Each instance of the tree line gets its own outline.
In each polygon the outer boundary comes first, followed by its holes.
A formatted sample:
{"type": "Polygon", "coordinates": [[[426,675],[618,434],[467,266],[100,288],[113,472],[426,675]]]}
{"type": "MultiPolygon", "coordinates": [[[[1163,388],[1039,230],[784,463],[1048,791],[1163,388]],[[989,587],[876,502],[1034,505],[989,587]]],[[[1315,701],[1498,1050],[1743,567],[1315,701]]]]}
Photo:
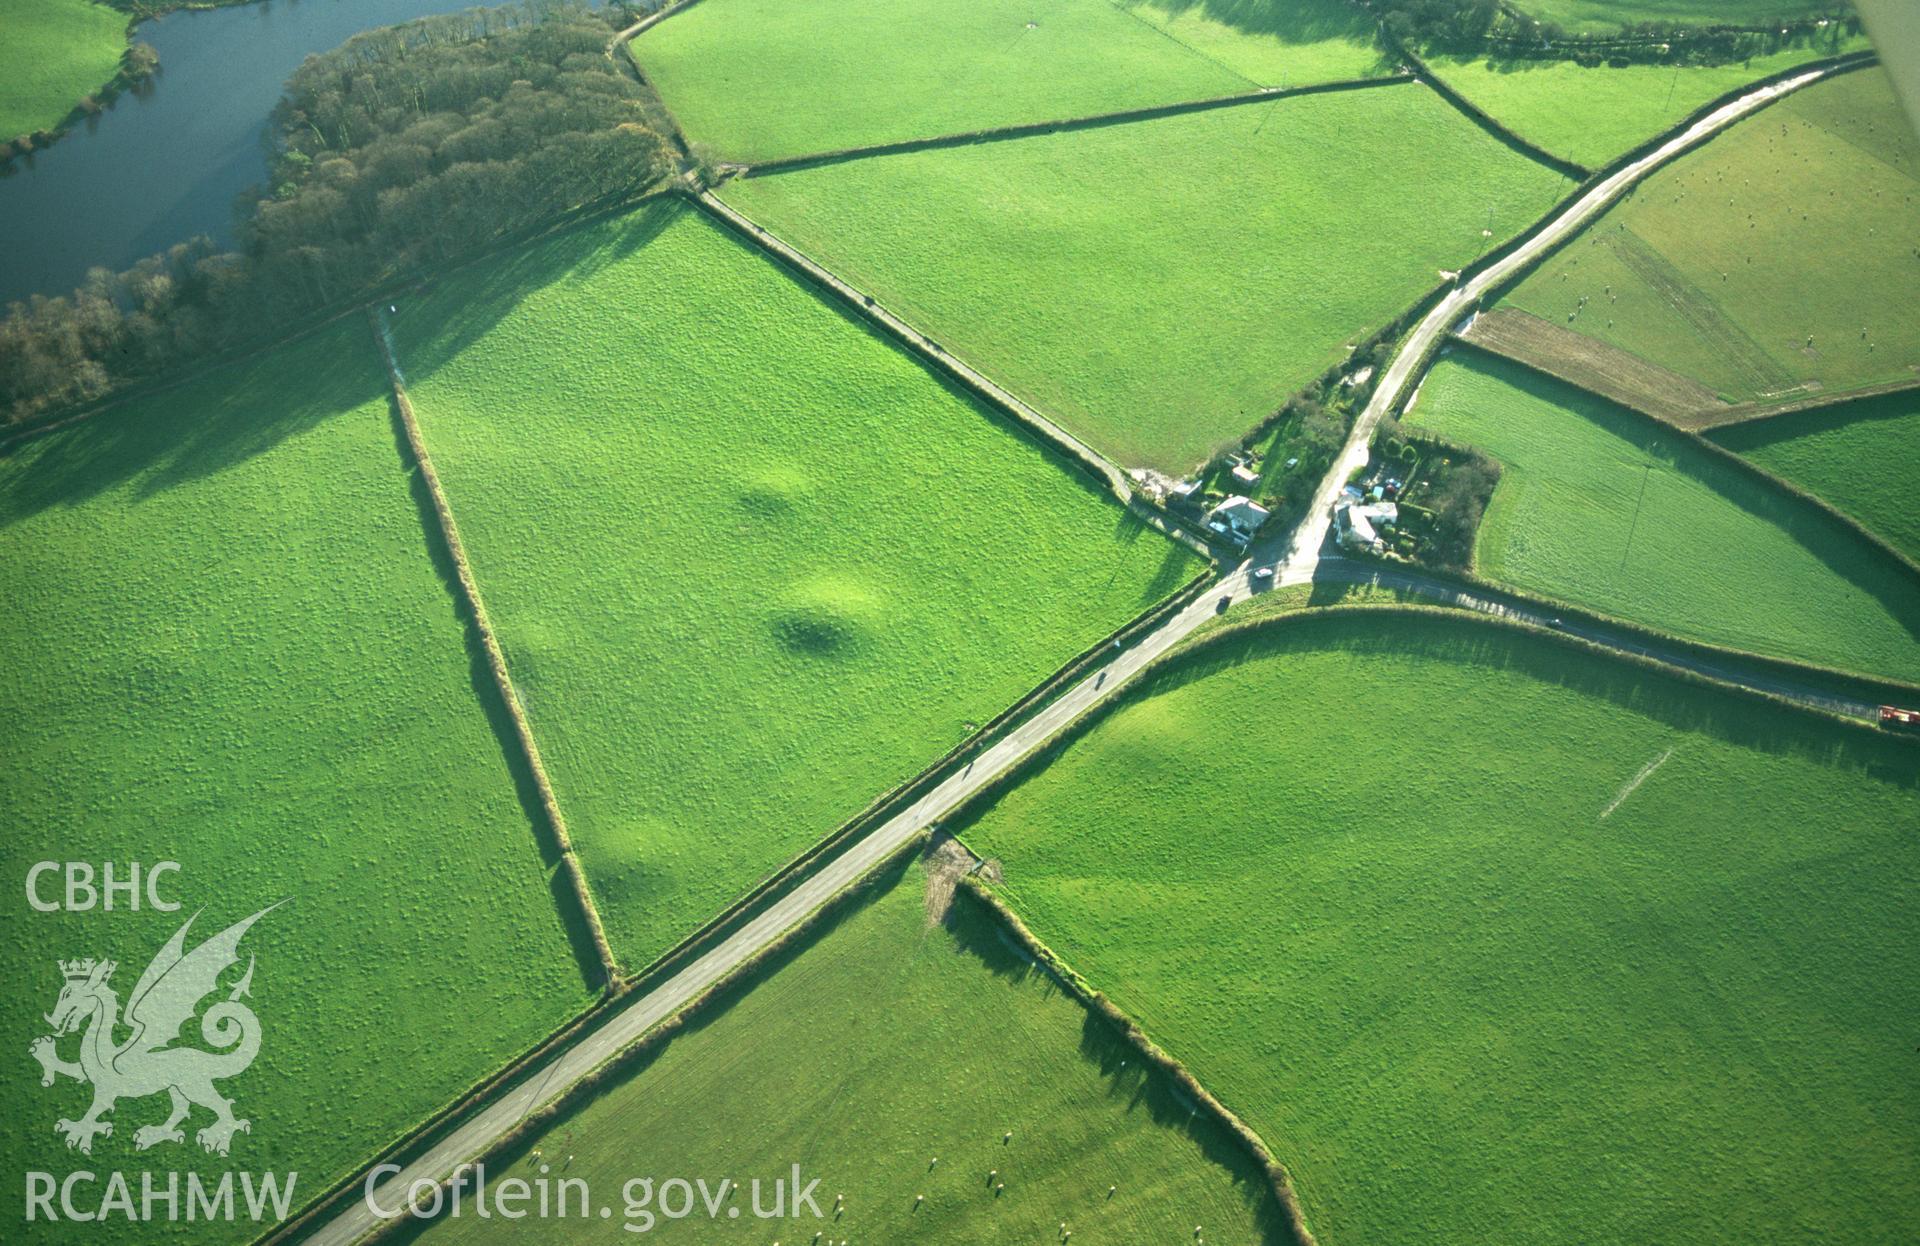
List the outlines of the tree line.
{"type": "Polygon", "coordinates": [[[366,295],[396,277],[462,257],[579,207],[616,203],[655,186],[676,168],[663,109],[636,76],[605,53],[612,31],[632,20],[623,5],[596,13],[574,0],[527,0],[513,5],[425,19],[356,36],[333,52],[309,58],[290,78],[269,130],[269,180],[237,203],[237,246],[227,253],[200,237],[117,273],[96,267],[72,295],[13,302],[0,322],[0,405],[14,421],[101,395],[129,381],[274,335],[318,310],[366,295]]]}
{"type": "Polygon", "coordinates": [[[1835,2],[1829,18],[1805,17],[1760,29],[1748,26],[1657,21],[1626,23],[1608,32],[1570,32],[1547,18],[1537,20],[1499,0],[1360,0],[1379,19],[1389,45],[1470,57],[1482,55],[1513,60],[1571,60],[1582,65],[1679,64],[1720,64],[1746,60],[1792,47],[1831,52],[1862,28],[1847,4],[1835,2]]]}

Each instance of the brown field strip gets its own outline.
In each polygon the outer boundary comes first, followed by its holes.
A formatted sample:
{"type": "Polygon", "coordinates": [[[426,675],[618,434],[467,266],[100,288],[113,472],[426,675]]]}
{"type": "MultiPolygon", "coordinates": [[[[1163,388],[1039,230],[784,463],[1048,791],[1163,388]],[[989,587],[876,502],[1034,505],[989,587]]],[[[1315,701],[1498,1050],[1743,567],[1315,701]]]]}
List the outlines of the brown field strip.
{"type": "Polygon", "coordinates": [[[1728,404],[1702,384],[1617,347],[1518,309],[1501,308],[1480,314],[1458,337],[1471,345],[1515,361],[1685,431],[1695,432],[1920,388],[1920,377],[1841,391],[1813,390],[1775,401],[1728,404]]]}
{"type": "Polygon", "coordinates": [[[1711,388],[1612,345],[1517,309],[1503,308],[1479,314],[1461,337],[1475,346],[1509,358],[1669,424],[1687,429],[1713,422],[1712,413],[1726,408],[1711,388]]]}

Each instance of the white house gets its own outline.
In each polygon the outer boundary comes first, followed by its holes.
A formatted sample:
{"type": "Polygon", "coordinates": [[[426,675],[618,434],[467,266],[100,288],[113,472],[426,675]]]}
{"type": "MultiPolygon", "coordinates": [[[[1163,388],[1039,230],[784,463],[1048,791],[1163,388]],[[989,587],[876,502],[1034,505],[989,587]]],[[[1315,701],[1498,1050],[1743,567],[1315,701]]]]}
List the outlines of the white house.
{"type": "Polygon", "coordinates": [[[1389,525],[1398,525],[1397,504],[1384,502],[1362,505],[1347,501],[1336,508],[1335,516],[1339,537],[1342,544],[1360,549],[1377,551],[1385,547],[1377,528],[1389,525]]]}
{"type": "Polygon", "coordinates": [[[1270,515],[1269,511],[1241,494],[1226,498],[1208,514],[1209,523],[1216,531],[1242,538],[1250,537],[1270,515]]]}

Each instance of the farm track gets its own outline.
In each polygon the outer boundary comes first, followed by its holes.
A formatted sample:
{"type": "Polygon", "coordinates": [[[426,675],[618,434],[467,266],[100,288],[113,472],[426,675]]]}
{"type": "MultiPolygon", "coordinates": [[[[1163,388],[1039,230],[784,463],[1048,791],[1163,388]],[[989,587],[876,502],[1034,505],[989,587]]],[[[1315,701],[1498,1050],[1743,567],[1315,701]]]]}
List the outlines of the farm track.
{"type": "Polygon", "coordinates": [[[1757,393],[1777,392],[1794,384],[1792,376],[1726,315],[1716,300],[1685,276],[1670,260],[1629,228],[1623,228],[1606,242],[1627,268],[1654,290],[1716,355],[1732,364],[1757,393]]]}
{"type": "MultiPolygon", "coordinates": [[[[528,1115],[562,1099],[570,1089],[653,1027],[728,978],[796,924],[984,789],[1222,611],[1266,589],[1254,572],[1272,570],[1271,585],[1303,585],[1320,578],[1362,578],[1431,595],[1449,595],[1465,607],[1545,624],[1538,608],[1517,606],[1493,593],[1464,590],[1427,577],[1322,557],[1334,499],[1353,471],[1366,465],[1373,429],[1420,373],[1450,328],[1486,294],[1583,228],[1637,180],[1759,108],[1832,72],[1818,68],[1753,89],[1707,114],[1605,179],[1440,300],[1407,336],[1318,490],[1307,517],[1292,533],[1259,543],[1215,587],[1014,727],[995,744],[952,771],[925,796],[842,851],[686,968],[634,1000],[515,1087],[434,1142],[374,1192],[383,1206],[401,1206],[404,1192],[416,1181],[443,1182],[453,1178],[459,1165],[484,1157],[528,1115]]],[[[1086,450],[1076,439],[896,319],[888,330],[950,374],[1006,410],[1032,413],[1036,429],[1056,429],[1058,444],[1086,450]]],[[[863,295],[706,193],[701,205],[870,317],[875,313],[863,295]]],[[[386,1223],[359,1197],[305,1239],[326,1246],[351,1246],[386,1223]]],[[[1586,627],[1572,635],[1718,678],[1728,676],[1687,657],[1619,643],[1604,628],[1586,627]]],[[[1835,699],[1815,690],[1737,681],[1770,693],[1831,709],[1835,699]]],[[[1082,457],[1128,499],[1132,492],[1116,467],[1088,449],[1082,457]]]]}
{"type": "Polygon", "coordinates": [[[1687,427],[1701,432],[1763,421],[1779,416],[1811,411],[1866,399],[1920,390],[1920,380],[1901,380],[1842,391],[1824,391],[1774,402],[1740,404],[1726,407],[1687,427]]]}

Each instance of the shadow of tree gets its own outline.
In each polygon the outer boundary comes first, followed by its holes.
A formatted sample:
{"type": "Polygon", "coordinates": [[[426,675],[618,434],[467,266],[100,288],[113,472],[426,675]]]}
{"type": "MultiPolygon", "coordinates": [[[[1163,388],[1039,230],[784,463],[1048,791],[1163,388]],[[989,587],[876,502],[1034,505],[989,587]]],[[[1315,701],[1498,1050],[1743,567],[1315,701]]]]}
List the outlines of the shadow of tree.
{"type": "Polygon", "coordinates": [[[1337,0],[1331,3],[1308,0],[1131,0],[1124,6],[1130,9],[1149,7],[1179,16],[1195,11],[1209,19],[1249,34],[1270,36],[1284,43],[1301,44],[1340,39],[1368,42],[1375,38],[1375,24],[1363,9],[1337,0]]]}
{"type": "Polygon", "coordinates": [[[50,507],[74,505],[132,483],[137,497],[145,498],[235,466],[332,417],[385,398],[388,386],[364,318],[353,314],[328,323],[290,343],[219,367],[164,391],[130,399],[71,425],[18,444],[6,455],[8,484],[0,493],[0,529],[50,507]]]}
{"type": "MultiPolygon", "coordinates": [[[[387,397],[386,373],[364,316],[356,309],[244,357],[153,392],[134,395],[71,425],[18,444],[4,457],[14,465],[0,500],[0,528],[52,506],[73,505],[135,481],[136,496],[144,498],[237,465],[334,416],[387,397]]],[[[463,303],[460,317],[441,326],[401,362],[409,377],[430,372],[481,338],[530,292],[558,282],[583,280],[646,247],[685,207],[656,199],[634,210],[610,243],[592,218],[552,235],[473,262],[482,296],[463,303]]]]}

